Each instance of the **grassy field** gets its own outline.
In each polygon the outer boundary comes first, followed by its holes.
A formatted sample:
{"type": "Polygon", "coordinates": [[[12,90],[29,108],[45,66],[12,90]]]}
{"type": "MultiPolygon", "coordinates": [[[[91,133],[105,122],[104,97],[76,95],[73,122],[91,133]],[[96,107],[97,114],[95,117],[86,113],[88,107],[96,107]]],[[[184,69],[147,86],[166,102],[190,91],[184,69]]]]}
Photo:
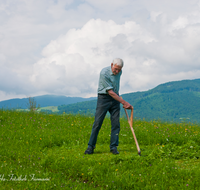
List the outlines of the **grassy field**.
{"type": "MultiPolygon", "coordinates": [[[[39,112],[43,111],[44,112],[49,110],[55,113],[59,111],[58,108],[58,106],[49,106],[45,107],[42,107],[37,109],[37,112],[39,112]]],[[[18,111],[30,111],[28,108],[26,109],[15,109],[18,111]]]]}
{"type": "Polygon", "coordinates": [[[38,109],[39,113],[41,111],[51,110],[53,112],[58,112],[59,110],[58,111],[58,106],[48,106],[46,107],[42,107],[38,109]]]}
{"type": "Polygon", "coordinates": [[[121,118],[121,128],[119,140],[120,143],[118,148],[120,155],[113,155],[109,152],[110,134],[110,119],[106,118],[100,131],[98,138],[97,146],[93,155],[84,155],[90,135],[94,118],[81,115],[69,115],[65,114],[61,115],[49,115],[41,113],[9,111],[0,110],[0,189],[11,190],[26,190],[39,189],[43,190],[56,189],[125,189],[152,189],[156,190],[175,189],[200,189],[200,182],[199,178],[200,174],[200,128],[198,124],[184,123],[164,123],[156,121],[147,122],[138,120],[134,121],[133,125],[141,150],[142,156],[138,155],[133,137],[126,118],[121,118]]]}

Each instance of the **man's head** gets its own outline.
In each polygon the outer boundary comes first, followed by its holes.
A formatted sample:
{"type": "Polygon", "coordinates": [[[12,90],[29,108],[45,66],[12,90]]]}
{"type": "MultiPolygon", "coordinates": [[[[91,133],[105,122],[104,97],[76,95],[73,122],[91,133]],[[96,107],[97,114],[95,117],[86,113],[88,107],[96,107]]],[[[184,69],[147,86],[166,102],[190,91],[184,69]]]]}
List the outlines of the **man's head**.
{"type": "Polygon", "coordinates": [[[124,63],[122,59],[118,58],[115,58],[111,64],[112,73],[115,75],[116,75],[120,72],[122,68],[124,63]]]}

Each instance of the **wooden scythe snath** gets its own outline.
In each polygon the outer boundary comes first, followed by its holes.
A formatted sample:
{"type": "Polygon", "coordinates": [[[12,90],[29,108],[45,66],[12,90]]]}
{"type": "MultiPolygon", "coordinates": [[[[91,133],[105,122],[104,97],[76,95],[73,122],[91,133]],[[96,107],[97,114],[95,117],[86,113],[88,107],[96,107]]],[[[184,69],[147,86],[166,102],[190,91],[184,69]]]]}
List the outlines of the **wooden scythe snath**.
{"type": "Polygon", "coordinates": [[[138,152],[138,153],[141,157],[141,153],[140,149],[136,136],[134,132],[134,130],[132,126],[133,122],[133,106],[131,110],[131,115],[130,120],[126,109],[124,108],[128,121],[128,122],[130,126],[130,128],[132,132],[136,145],[138,152]]]}

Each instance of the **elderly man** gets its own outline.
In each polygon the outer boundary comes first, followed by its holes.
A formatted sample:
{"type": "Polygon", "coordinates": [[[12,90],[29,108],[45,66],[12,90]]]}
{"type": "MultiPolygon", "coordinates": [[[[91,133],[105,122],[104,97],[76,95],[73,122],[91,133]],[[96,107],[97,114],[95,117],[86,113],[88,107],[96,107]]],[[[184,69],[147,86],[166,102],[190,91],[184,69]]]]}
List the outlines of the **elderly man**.
{"type": "Polygon", "coordinates": [[[95,119],[92,130],[87,150],[86,149],[85,154],[93,154],[96,143],[98,134],[103,122],[107,112],[108,111],[110,112],[111,126],[112,124],[111,130],[110,151],[114,154],[120,154],[117,150],[118,142],[119,138],[120,124],[119,120],[120,114],[120,103],[122,103],[124,108],[129,109],[133,108],[132,107],[128,102],[119,97],[119,91],[120,77],[122,73],[123,61],[123,60],[119,58],[115,58],[109,67],[103,68],[100,74],[98,89],[98,97],[96,111],[95,115],[95,119]]]}

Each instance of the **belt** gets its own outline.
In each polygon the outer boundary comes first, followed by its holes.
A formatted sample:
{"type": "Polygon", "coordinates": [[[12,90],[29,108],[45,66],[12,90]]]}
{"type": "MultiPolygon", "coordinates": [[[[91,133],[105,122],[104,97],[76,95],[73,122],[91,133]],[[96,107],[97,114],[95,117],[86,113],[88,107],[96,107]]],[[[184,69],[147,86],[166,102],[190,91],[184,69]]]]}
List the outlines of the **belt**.
{"type": "Polygon", "coordinates": [[[97,94],[100,95],[104,95],[108,96],[110,94],[97,94]]]}
{"type": "MultiPolygon", "coordinates": [[[[98,93],[98,95],[100,95],[111,96],[108,94],[102,94],[98,93]]],[[[117,94],[118,96],[120,95],[118,94],[117,94]]]]}

